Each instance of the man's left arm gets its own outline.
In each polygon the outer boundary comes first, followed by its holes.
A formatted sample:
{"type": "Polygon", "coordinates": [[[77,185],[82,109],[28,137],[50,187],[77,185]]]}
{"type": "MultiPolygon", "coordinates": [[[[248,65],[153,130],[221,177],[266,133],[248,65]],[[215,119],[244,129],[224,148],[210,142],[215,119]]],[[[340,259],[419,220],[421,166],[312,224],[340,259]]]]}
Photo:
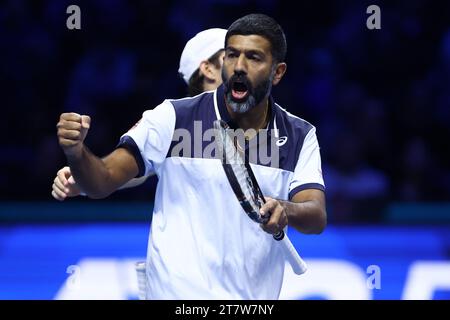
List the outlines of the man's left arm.
{"type": "Polygon", "coordinates": [[[303,233],[308,234],[320,234],[325,228],[327,224],[327,217],[325,201],[325,195],[322,190],[314,189],[305,189],[295,194],[290,201],[278,200],[266,197],[266,203],[261,209],[261,214],[270,214],[270,219],[266,224],[261,226],[266,232],[273,234],[277,233],[287,225],[291,226],[303,233]]]}
{"type": "Polygon", "coordinates": [[[305,136],[296,166],[290,183],[288,200],[277,200],[266,197],[266,203],[261,209],[261,214],[265,215],[269,214],[270,218],[267,224],[261,226],[266,232],[275,234],[282,230],[286,225],[292,226],[299,231],[306,234],[319,234],[325,229],[327,222],[327,217],[324,191],[325,187],[322,174],[321,163],[320,150],[316,134],[316,130],[313,126],[305,136]]]}

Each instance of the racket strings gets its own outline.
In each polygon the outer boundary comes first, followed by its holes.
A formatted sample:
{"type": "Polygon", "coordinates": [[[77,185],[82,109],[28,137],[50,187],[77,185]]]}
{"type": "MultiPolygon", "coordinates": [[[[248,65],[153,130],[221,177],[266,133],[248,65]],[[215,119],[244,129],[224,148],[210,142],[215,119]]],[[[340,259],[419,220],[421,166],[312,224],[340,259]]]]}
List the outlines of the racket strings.
{"type": "Polygon", "coordinates": [[[260,198],[255,187],[251,178],[248,173],[245,163],[241,153],[237,150],[230,136],[225,131],[222,137],[224,153],[225,157],[224,158],[226,164],[230,165],[245,198],[252,208],[252,213],[253,219],[256,219],[259,223],[263,220],[259,212],[263,202],[260,198]]]}

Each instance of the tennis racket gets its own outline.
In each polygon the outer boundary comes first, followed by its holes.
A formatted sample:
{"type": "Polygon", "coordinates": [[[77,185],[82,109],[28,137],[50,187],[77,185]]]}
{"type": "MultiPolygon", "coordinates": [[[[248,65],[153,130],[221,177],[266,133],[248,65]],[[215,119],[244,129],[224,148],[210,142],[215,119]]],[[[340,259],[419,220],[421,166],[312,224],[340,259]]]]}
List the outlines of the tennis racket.
{"type": "MultiPolygon", "coordinates": [[[[216,120],[213,124],[216,133],[217,151],[220,158],[226,175],[231,187],[242,207],[250,219],[258,223],[263,224],[268,223],[269,217],[260,215],[260,209],[265,202],[265,199],[255,177],[248,161],[244,161],[242,154],[238,151],[232,138],[229,133],[229,127],[227,123],[221,120],[216,120]]],[[[289,262],[294,272],[299,275],[304,273],[307,269],[306,264],[298,254],[291,242],[285,234],[283,230],[273,236],[275,240],[280,241],[283,252],[286,258],[289,262]]]]}

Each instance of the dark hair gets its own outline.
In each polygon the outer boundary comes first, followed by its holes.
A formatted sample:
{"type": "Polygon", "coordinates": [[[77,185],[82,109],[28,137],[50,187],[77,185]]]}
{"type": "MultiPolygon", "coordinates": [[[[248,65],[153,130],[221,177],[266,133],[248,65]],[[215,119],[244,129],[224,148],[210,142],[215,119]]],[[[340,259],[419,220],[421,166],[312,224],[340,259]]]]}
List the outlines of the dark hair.
{"type": "Polygon", "coordinates": [[[276,62],[283,62],[286,56],[287,46],[285,35],[280,25],[272,18],[263,14],[249,14],[233,22],[229,28],[225,38],[225,48],[226,48],[229,37],[236,35],[259,35],[264,37],[271,43],[271,52],[276,62]]]}
{"type": "MultiPolygon", "coordinates": [[[[188,85],[188,96],[194,96],[204,92],[204,86],[203,88],[204,78],[205,78],[203,74],[200,74],[200,69],[198,68],[193,74],[189,80],[188,85]]],[[[222,68],[219,59],[220,56],[223,51],[223,49],[221,49],[218,51],[207,60],[211,63],[218,69],[222,68]]]]}

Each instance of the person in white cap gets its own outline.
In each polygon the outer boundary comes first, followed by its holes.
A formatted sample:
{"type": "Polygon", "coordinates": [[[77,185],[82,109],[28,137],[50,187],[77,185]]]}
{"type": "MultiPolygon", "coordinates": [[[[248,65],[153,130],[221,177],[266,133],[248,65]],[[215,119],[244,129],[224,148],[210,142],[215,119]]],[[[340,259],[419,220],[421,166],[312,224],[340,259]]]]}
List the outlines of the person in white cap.
{"type": "MultiPolygon", "coordinates": [[[[227,30],[219,28],[211,28],[198,33],[187,42],[181,54],[179,68],[178,72],[188,86],[188,96],[194,96],[204,92],[214,90],[222,84],[221,70],[223,61],[225,37],[227,30]]],[[[68,197],[74,197],[83,194],[73,178],[69,167],[65,166],[58,171],[53,183],[51,193],[54,198],[60,201],[64,200],[68,197]]],[[[120,189],[135,187],[144,183],[149,176],[145,176],[138,178],[134,178],[124,185],[120,189]]]]}
{"type": "Polygon", "coordinates": [[[227,30],[218,28],[212,28],[200,32],[187,42],[181,56],[180,62],[179,73],[188,85],[188,96],[194,96],[204,92],[214,90],[222,83],[221,72],[224,53],[224,43],[227,30]]]}

